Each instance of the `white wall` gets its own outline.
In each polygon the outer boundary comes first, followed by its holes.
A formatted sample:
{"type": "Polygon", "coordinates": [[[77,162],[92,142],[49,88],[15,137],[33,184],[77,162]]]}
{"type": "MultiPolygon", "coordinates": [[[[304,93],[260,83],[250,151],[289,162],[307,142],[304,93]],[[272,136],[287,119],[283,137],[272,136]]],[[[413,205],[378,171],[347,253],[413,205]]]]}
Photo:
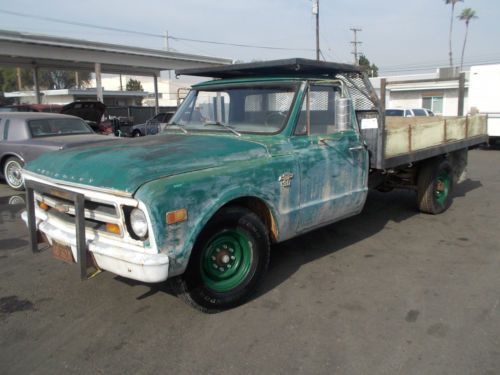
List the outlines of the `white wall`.
{"type": "MultiPolygon", "coordinates": [[[[443,111],[442,115],[447,116],[456,116],[458,108],[458,89],[444,89],[437,91],[430,91],[426,90],[414,91],[391,91],[387,93],[387,101],[386,108],[423,108],[422,97],[430,94],[441,93],[443,94],[443,111]]],[[[465,103],[464,108],[468,109],[468,99],[467,90],[466,88],[465,103]]]]}
{"type": "MultiPolygon", "coordinates": [[[[191,83],[173,78],[170,80],[167,78],[158,78],[158,92],[162,95],[159,99],[159,106],[177,106],[177,90],[180,88],[190,88],[191,83]]],[[[154,81],[152,77],[121,75],[122,89],[125,90],[127,82],[131,79],[140,81],[144,91],[152,95],[154,94],[154,81]]],[[[105,90],[120,90],[120,75],[111,75],[107,74],[102,76],[102,85],[105,90]]],[[[155,106],[154,96],[150,98],[144,98],[143,105],[155,106]]],[[[95,87],[95,80],[93,79],[90,84],[91,86],[95,87]]]]}
{"type": "Polygon", "coordinates": [[[500,64],[495,65],[475,66],[471,68],[470,83],[470,107],[476,107],[481,112],[500,112],[500,64]]]}

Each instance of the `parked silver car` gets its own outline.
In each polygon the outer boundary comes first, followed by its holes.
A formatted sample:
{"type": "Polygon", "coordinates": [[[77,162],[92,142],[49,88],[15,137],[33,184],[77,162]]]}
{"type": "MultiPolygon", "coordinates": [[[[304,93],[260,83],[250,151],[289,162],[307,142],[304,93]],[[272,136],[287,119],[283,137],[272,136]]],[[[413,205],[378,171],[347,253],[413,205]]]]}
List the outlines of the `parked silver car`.
{"type": "Polygon", "coordinates": [[[112,141],[113,137],[95,134],[88,124],[80,118],[67,115],[48,113],[26,112],[6,112],[0,114],[0,173],[12,189],[23,190],[21,171],[24,164],[38,157],[42,153],[104,141],[112,141]]]}
{"type": "Polygon", "coordinates": [[[132,126],[130,130],[130,136],[136,137],[148,135],[153,135],[157,134],[163,130],[165,126],[173,115],[173,113],[169,112],[161,112],[156,115],[152,118],[146,121],[146,123],[138,124],[132,126]]]}

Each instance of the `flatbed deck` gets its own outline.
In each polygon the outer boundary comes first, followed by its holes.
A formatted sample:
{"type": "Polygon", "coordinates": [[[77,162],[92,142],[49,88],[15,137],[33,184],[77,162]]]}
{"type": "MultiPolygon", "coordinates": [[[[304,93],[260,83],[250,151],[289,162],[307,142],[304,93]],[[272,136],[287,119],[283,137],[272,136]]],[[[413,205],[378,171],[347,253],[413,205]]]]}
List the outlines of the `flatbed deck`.
{"type": "Polygon", "coordinates": [[[391,168],[466,148],[487,142],[487,120],[485,116],[476,115],[463,117],[422,117],[418,118],[390,117],[385,117],[384,168],[391,168]]]}

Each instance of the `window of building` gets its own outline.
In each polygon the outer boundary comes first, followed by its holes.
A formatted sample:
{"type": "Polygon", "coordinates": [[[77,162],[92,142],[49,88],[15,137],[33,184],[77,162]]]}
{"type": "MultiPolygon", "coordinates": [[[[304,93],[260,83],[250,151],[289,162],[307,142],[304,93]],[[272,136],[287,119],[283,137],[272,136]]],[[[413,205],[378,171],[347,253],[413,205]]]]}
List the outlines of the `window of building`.
{"type": "Polygon", "coordinates": [[[443,112],[443,96],[441,95],[439,96],[423,96],[422,99],[422,107],[430,110],[436,114],[442,114],[443,112]]]}

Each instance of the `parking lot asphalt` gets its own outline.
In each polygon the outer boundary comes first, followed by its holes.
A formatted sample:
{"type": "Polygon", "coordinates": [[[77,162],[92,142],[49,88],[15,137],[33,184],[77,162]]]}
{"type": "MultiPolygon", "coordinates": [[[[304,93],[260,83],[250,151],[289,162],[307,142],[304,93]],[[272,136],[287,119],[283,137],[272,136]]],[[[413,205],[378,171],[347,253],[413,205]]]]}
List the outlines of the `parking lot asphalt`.
{"type": "Polygon", "coordinates": [[[5,374],[103,373],[108,374],[184,374],[194,373],[239,374],[295,373],[306,374],[500,374],[500,149],[471,151],[469,165],[469,178],[455,189],[453,206],[445,213],[434,217],[417,212],[413,191],[371,192],[362,214],[272,247],[270,271],[259,293],[247,304],[219,314],[205,315],[189,307],[169,292],[168,285],[146,285],[105,273],[81,283],[77,267],[53,259],[49,250],[33,256],[29,249],[27,231],[20,219],[22,195],[13,199],[13,192],[4,185],[0,186],[0,373],[5,374]]]}

